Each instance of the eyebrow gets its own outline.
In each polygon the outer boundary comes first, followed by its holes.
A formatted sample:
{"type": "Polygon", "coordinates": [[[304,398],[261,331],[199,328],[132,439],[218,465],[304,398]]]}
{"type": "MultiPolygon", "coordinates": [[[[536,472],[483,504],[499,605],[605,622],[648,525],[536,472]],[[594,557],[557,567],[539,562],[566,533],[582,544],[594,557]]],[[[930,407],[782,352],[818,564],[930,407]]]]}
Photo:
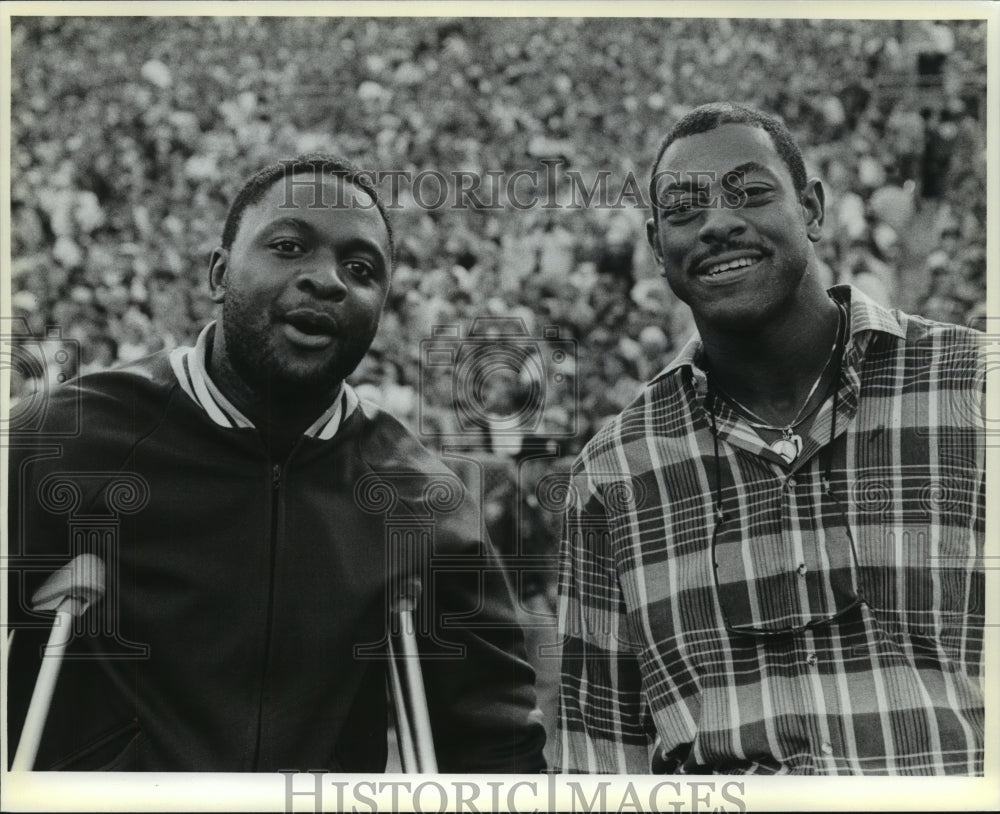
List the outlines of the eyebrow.
{"type": "Polygon", "coordinates": [[[265,223],[260,230],[260,234],[265,234],[276,229],[291,227],[297,230],[311,232],[313,231],[312,227],[306,222],[297,218],[286,216],[265,223]]]}
{"type": "Polygon", "coordinates": [[[745,174],[749,172],[760,172],[774,177],[774,173],[770,168],[756,161],[748,161],[728,171],[723,176],[737,174],[745,174]]]}
{"type": "MultiPolygon", "coordinates": [[[[265,238],[270,234],[281,229],[290,227],[296,230],[312,235],[316,234],[315,228],[308,222],[292,216],[285,216],[266,223],[258,233],[258,238],[265,238]]],[[[385,266],[389,265],[389,255],[376,242],[364,237],[359,236],[350,239],[345,242],[343,247],[349,250],[362,249],[378,256],[385,266]]]]}
{"type": "MultiPolygon", "coordinates": [[[[756,161],[747,161],[721,174],[721,177],[726,177],[734,175],[741,175],[751,172],[761,172],[773,177],[774,173],[767,166],[756,161]]],[[[663,188],[662,192],[685,191],[690,191],[694,189],[700,188],[700,184],[696,184],[693,180],[681,180],[677,179],[663,188]]],[[[704,176],[698,180],[700,181],[705,180],[704,176]]],[[[669,176],[669,172],[662,173],[669,176]]]]}

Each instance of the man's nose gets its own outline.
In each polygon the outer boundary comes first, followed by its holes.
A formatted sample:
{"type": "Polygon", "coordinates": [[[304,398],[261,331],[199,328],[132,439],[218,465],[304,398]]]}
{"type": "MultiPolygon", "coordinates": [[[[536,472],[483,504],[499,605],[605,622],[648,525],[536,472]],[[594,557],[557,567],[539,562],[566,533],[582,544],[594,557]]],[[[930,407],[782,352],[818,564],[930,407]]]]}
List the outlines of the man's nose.
{"type": "Polygon", "coordinates": [[[706,211],[698,236],[701,241],[708,243],[723,243],[733,237],[746,232],[746,225],[738,210],[724,206],[718,202],[712,204],[706,211]]]}
{"type": "Polygon", "coordinates": [[[343,269],[336,258],[330,255],[315,259],[317,261],[300,274],[297,283],[298,287],[317,297],[337,301],[343,300],[348,292],[344,279],[347,272],[343,269]]]}

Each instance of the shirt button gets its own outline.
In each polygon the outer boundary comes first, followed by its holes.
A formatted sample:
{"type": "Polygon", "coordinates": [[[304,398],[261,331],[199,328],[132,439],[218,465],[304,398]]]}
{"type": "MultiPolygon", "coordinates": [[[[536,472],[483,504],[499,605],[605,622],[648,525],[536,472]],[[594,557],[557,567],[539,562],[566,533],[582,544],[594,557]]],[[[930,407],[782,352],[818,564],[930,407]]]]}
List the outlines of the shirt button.
{"type": "Polygon", "coordinates": [[[806,659],[806,663],[810,666],[815,666],[818,660],[815,653],[809,653],[806,659]]]}
{"type": "Polygon", "coordinates": [[[794,488],[797,484],[797,479],[793,476],[787,477],[786,483],[789,488],[794,488]]]}
{"type": "Polygon", "coordinates": [[[833,751],[831,744],[827,742],[823,742],[821,746],[821,750],[824,755],[832,755],[833,751]]]}
{"type": "Polygon", "coordinates": [[[807,566],[803,563],[799,563],[797,569],[797,573],[801,576],[805,576],[807,572],[807,566]]]}

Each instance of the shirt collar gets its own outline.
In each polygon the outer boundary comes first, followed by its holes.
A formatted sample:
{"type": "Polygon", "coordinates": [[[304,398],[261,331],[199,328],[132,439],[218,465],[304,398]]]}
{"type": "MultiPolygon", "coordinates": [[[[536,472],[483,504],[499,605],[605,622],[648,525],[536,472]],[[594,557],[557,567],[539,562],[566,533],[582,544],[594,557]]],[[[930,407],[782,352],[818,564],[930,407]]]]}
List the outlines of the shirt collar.
{"type": "MultiPolygon", "coordinates": [[[[227,428],[254,428],[254,424],[235,407],[210,378],[206,365],[208,348],[213,336],[216,322],[212,321],[199,334],[194,347],[187,346],[175,348],[169,355],[171,367],[182,389],[217,425],[227,428]]],[[[359,400],[353,388],[344,382],[331,404],[305,432],[306,436],[327,441],[334,436],[344,422],[357,408],[359,400]]]]}
{"type": "MultiPolygon", "coordinates": [[[[847,304],[850,315],[850,338],[856,345],[868,334],[875,332],[885,333],[900,338],[905,338],[906,333],[895,313],[878,304],[859,289],[849,285],[838,285],[829,289],[828,293],[835,302],[847,304]]],[[[703,390],[705,379],[704,372],[698,363],[702,347],[701,339],[696,333],[686,343],[674,359],[654,377],[651,383],[663,378],[680,369],[691,368],[696,389],[703,390]]]]}

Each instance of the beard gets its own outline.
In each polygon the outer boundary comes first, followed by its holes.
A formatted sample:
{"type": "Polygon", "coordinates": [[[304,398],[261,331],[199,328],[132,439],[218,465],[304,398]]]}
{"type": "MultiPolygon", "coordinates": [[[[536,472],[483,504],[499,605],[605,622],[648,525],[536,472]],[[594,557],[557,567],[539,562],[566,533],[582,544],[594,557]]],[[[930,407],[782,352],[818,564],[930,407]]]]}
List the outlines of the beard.
{"type": "Polygon", "coordinates": [[[262,313],[259,306],[245,302],[232,289],[223,303],[222,321],[227,355],[236,373],[256,392],[274,397],[306,400],[333,398],[344,379],[352,373],[367,353],[377,331],[378,321],[361,336],[336,336],[332,346],[324,350],[322,356],[314,361],[286,357],[276,346],[271,324],[266,313],[262,313]]]}

